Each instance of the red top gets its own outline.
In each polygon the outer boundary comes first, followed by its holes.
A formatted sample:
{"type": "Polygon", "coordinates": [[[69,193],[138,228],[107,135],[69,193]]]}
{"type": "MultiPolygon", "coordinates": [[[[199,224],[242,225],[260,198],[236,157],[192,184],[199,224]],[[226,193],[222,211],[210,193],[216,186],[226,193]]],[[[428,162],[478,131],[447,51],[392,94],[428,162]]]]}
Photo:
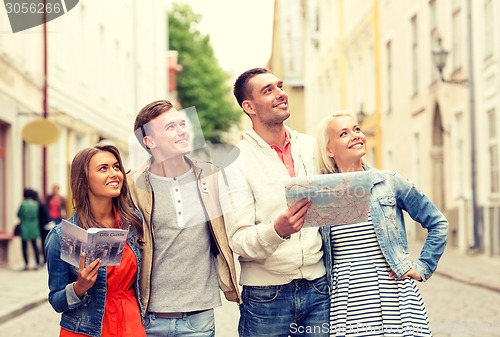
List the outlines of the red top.
{"type": "Polygon", "coordinates": [[[52,219],[57,219],[61,218],[61,204],[60,206],[61,201],[61,197],[57,195],[56,195],[52,197],[49,202],[48,212],[52,219]]]}
{"type": "Polygon", "coordinates": [[[285,141],[282,149],[278,146],[274,144],[270,144],[271,148],[275,150],[279,157],[286,167],[291,178],[296,176],[294,168],[294,162],[292,157],[290,140],[291,138],[290,134],[287,130],[285,136],[285,141]]]}
{"type": "MultiPolygon", "coordinates": [[[[134,288],[138,266],[136,258],[134,253],[126,242],[124,249],[120,265],[116,266],[107,266],[107,286],[105,306],[105,310],[102,322],[102,337],[146,337],[145,331],[143,327],[138,303],[134,288]]],[[[72,332],[61,328],[60,337],[66,337],[85,336],[87,335],[72,332]]],[[[119,214],[115,211],[116,226],[121,228],[121,220],[119,214]]]]}
{"type": "MultiPolygon", "coordinates": [[[[134,254],[131,248],[126,243],[123,253],[121,262],[119,266],[107,266],[107,290],[106,295],[105,310],[102,323],[102,337],[145,337],[146,335],[142,324],[140,312],[134,288],[137,268],[137,262],[134,254]],[[130,274],[131,269],[136,271],[130,274]]],[[[61,328],[60,337],[64,337],[85,336],[61,328]]]]}

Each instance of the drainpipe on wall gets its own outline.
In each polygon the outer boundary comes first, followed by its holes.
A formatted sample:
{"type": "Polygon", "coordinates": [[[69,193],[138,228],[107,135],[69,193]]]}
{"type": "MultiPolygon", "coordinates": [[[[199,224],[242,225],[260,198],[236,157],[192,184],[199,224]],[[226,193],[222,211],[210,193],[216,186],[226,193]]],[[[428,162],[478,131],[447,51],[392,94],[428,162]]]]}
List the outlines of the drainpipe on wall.
{"type": "Polygon", "coordinates": [[[477,208],[476,157],[476,134],[475,111],[475,93],[474,82],[473,59],[472,13],[471,4],[471,0],[467,0],[467,18],[468,40],[468,77],[469,101],[471,149],[471,193],[473,228],[473,242],[470,248],[475,251],[480,249],[481,247],[479,236],[479,222],[477,208]]]}
{"type": "MultiPolygon", "coordinates": [[[[48,73],[47,50],[47,25],[46,14],[44,10],[43,17],[43,69],[44,73],[43,92],[43,118],[47,119],[48,115],[48,79],[47,81],[48,73]]],[[[42,193],[43,201],[47,200],[46,199],[47,183],[47,147],[44,145],[42,148],[42,193]]],[[[44,8],[46,8],[46,0],[44,0],[44,8]]]]}

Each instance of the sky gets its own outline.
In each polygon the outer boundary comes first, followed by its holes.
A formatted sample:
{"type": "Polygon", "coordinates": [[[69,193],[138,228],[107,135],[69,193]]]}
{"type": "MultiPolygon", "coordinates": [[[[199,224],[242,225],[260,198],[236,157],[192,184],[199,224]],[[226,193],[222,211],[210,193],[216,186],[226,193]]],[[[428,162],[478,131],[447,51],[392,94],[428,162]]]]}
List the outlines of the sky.
{"type": "Polygon", "coordinates": [[[266,66],[271,54],[272,31],[273,23],[274,0],[197,0],[183,0],[193,8],[194,12],[203,15],[199,27],[201,32],[210,36],[211,43],[220,66],[231,74],[233,80],[237,78],[239,74],[251,68],[266,66]]]}

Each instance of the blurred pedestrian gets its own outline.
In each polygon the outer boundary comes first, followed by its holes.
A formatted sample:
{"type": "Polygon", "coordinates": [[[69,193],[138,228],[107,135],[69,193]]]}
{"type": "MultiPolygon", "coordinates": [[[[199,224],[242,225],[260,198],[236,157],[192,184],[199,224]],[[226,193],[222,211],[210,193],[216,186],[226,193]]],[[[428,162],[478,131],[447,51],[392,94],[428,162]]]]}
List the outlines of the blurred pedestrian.
{"type": "Polygon", "coordinates": [[[39,210],[38,214],[39,218],[39,223],[41,239],[42,254],[44,258],[44,263],[46,263],[45,249],[43,249],[45,240],[49,232],[54,226],[54,220],[50,216],[46,207],[44,203],[40,201],[38,193],[34,191],[35,200],[39,203],[39,210]]]}
{"type": "Polygon", "coordinates": [[[81,150],[74,158],[71,167],[71,188],[75,213],[68,221],[84,229],[96,228],[129,228],[129,234],[119,266],[101,267],[101,259],[96,259],[84,268],[85,252],[81,256],[79,269],[61,259],[62,224],[58,224],[50,231],[45,244],[49,277],[49,302],[56,311],[62,313],[60,336],[127,337],[146,337],[141,318],[141,307],[139,301],[138,272],[141,260],[140,255],[142,232],[142,222],[139,212],[135,210],[129,199],[129,191],[121,158],[118,149],[111,145],[98,145],[81,150]]]}
{"type": "Polygon", "coordinates": [[[64,197],[59,194],[60,186],[55,183],[52,188],[52,192],[47,198],[46,202],[46,206],[48,210],[50,216],[55,223],[56,224],[60,223],[63,218],[66,218],[67,214],[66,213],[66,201],[64,197]]]}
{"type": "Polygon", "coordinates": [[[447,240],[448,221],[432,202],[413,185],[396,172],[376,170],[363,163],[362,159],[366,153],[366,138],[353,116],[345,110],[325,117],[319,124],[317,145],[318,170],[323,174],[332,174],[361,171],[372,172],[372,185],[370,193],[370,210],[367,222],[352,224],[334,224],[322,228],[325,256],[331,289],[331,299],[330,324],[332,336],[383,336],[387,335],[422,336],[431,336],[428,318],[422,298],[414,281],[425,281],[431,277],[444,251],[447,240]],[[409,255],[403,211],[427,230],[428,235],[419,257],[413,263],[409,255]]]}
{"type": "Polygon", "coordinates": [[[24,199],[19,208],[17,215],[20,220],[21,235],[22,243],[22,251],[25,264],[24,270],[29,270],[28,249],[28,242],[30,242],[34,252],[36,263],[34,269],[38,269],[40,262],[39,252],[37,243],[37,239],[40,237],[39,216],[39,203],[37,200],[37,193],[31,189],[24,189],[23,195],[24,199]]]}

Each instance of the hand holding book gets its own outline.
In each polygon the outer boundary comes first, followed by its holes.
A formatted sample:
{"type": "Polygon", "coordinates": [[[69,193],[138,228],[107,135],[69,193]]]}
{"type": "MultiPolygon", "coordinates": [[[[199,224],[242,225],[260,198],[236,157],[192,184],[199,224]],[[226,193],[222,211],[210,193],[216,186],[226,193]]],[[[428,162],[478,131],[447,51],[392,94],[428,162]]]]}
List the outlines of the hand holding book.
{"type": "Polygon", "coordinates": [[[99,259],[102,261],[101,266],[106,266],[119,265],[128,234],[128,230],[112,228],[90,228],[85,230],[73,224],[66,220],[62,220],[62,231],[61,254],[61,259],[77,267],[80,266],[81,255],[85,252],[85,260],[84,267],[89,266],[94,260],[99,259]]]}
{"type": "Polygon", "coordinates": [[[87,291],[94,285],[97,278],[98,272],[99,267],[102,265],[102,261],[100,259],[96,259],[92,262],[85,268],[86,253],[82,253],[80,260],[79,268],[78,273],[78,280],[73,283],[73,288],[77,296],[82,299],[87,291]]]}

